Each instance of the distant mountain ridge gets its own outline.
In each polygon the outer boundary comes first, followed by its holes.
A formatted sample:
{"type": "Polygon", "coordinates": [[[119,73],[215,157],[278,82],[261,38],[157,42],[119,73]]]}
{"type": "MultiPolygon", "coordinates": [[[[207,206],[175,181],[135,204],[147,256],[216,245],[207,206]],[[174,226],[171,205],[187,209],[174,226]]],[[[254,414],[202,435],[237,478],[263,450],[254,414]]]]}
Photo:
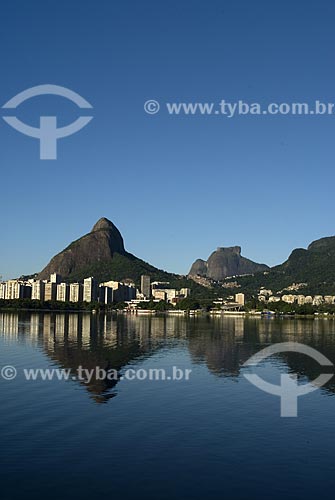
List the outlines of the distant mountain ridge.
{"type": "Polygon", "coordinates": [[[286,261],[282,264],[273,268],[273,271],[282,273],[287,276],[291,277],[298,281],[305,281],[311,283],[335,281],[335,236],[332,236],[313,241],[306,249],[299,248],[294,250],[286,261]]]}
{"type": "Polygon", "coordinates": [[[240,246],[235,246],[231,247],[220,247],[210,255],[207,261],[198,258],[193,264],[189,272],[189,276],[199,276],[219,281],[224,279],[227,277],[248,274],[265,271],[270,269],[267,265],[256,263],[242,256],[240,246]]]}
{"type": "Polygon", "coordinates": [[[274,292],[281,291],[293,284],[302,283],[306,283],[305,287],[301,289],[301,294],[326,294],[335,295],[335,236],[326,237],[313,241],[306,249],[300,248],[295,249],[284,263],[271,268],[266,274],[262,273],[257,273],[249,277],[242,277],[238,279],[239,286],[253,294],[262,286],[270,289],[274,292]]]}
{"type": "MultiPolygon", "coordinates": [[[[210,280],[219,281],[231,276],[240,276],[237,280],[241,290],[254,294],[262,286],[273,289],[274,292],[282,290],[294,283],[307,283],[306,293],[335,294],[335,235],[314,241],[305,249],[301,248],[295,249],[283,264],[270,268],[266,265],[256,263],[246,258],[241,255],[241,247],[220,247],[210,255],[207,261],[199,259],[194,262],[188,277],[201,276],[211,284],[210,280]]],[[[130,279],[139,284],[141,274],[149,274],[153,280],[162,281],[169,281],[172,287],[190,287],[200,295],[208,295],[211,291],[198,284],[177,274],[169,273],[159,269],[130,253],[126,251],[121,233],[111,221],[103,216],[93,227],[89,233],[74,241],[62,251],[53,257],[49,263],[38,275],[38,279],[48,279],[50,275],[55,272],[61,275],[67,281],[79,281],[89,276],[94,276],[100,281],[130,279]]]]}

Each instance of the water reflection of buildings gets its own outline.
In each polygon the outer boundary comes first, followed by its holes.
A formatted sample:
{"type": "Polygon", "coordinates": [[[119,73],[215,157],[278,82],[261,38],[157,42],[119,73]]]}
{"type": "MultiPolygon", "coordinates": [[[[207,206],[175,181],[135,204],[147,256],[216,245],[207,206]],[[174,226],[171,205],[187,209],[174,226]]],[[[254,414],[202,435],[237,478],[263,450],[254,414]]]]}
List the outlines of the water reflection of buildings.
{"type": "Polygon", "coordinates": [[[17,314],[7,313],[3,313],[1,314],[0,315],[0,330],[5,338],[9,338],[16,339],[18,338],[19,327],[18,329],[19,321],[18,316],[17,314]]]}
{"type": "MultiPolygon", "coordinates": [[[[143,316],[139,318],[126,315],[79,313],[0,313],[0,330],[2,337],[6,336],[14,341],[30,341],[34,339],[42,346],[47,354],[60,368],[70,369],[75,377],[78,367],[88,370],[93,370],[97,367],[107,370],[111,368],[120,372],[129,363],[133,364],[150,355],[173,338],[186,338],[187,330],[185,323],[180,318],[168,317],[160,318],[143,316]]],[[[115,395],[115,387],[119,380],[97,380],[93,377],[91,382],[84,385],[97,402],[104,402],[115,395]]]]}
{"type": "Polygon", "coordinates": [[[188,333],[189,349],[192,359],[196,363],[205,363],[210,371],[219,376],[224,376],[235,377],[239,375],[241,364],[250,357],[253,348],[248,344],[244,344],[245,332],[245,319],[229,317],[225,318],[217,317],[207,319],[207,326],[195,319],[188,333]]]}
{"type": "MultiPolygon", "coordinates": [[[[252,355],[271,343],[287,341],[296,341],[310,345],[335,362],[335,321],[329,320],[262,319],[237,317],[189,318],[174,316],[159,317],[126,315],[77,313],[0,313],[0,328],[1,336],[15,342],[33,341],[40,345],[55,364],[62,368],[71,369],[74,375],[79,366],[92,371],[97,367],[107,369],[112,368],[120,372],[129,364],[137,363],[163,348],[183,345],[190,351],[192,362],[206,365],[211,372],[218,376],[239,377],[242,364],[252,355]]],[[[312,381],[320,372],[320,368],[312,359],[292,353],[280,354],[281,361],[285,363],[290,371],[305,376],[312,381]]],[[[105,402],[115,395],[115,390],[118,380],[102,381],[93,379],[85,386],[96,402],[105,402]]],[[[335,393],[335,383],[331,380],[325,388],[335,393]]]]}
{"type": "MultiPolygon", "coordinates": [[[[320,351],[335,364],[335,321],[319,319],[315,320],[281,319],[239,318],[210,318],[211,328],[204,327],[204,322],[194,321],[189,331],[188,337],[189,341],[189,349],[194,363],[205,363],[210,371],[218,376],[236,377],[240,375],[242,365],[249,357],[270,344],[289,341],[298,342],[309,345],[320,351]]],[[[296,353],[283,353],[277,357],[287,365],[289,372],[307,377],[310,381],[320,374],[320,366],[312,359],[296,353]]],[[[332,378],[325,388],[335,393],[335,382],[332,378]]]]}

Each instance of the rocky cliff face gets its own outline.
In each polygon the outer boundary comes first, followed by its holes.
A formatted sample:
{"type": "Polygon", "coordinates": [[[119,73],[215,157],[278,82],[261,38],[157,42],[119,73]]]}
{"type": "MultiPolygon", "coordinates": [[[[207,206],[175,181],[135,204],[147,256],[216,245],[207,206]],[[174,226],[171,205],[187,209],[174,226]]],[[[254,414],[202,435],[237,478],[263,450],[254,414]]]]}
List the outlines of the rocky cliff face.
{"type": "Polygon", "coordinates": [[[65,281],[80,281],[92,275],[100,282],[111,280],[121,281],[130,280],[139,285],[141,274],[149,275],[153,281],[169,281],[172,287],[179,288],[192,286],[193,282],[189,280],[185,280],[180,276],[160,270],[125,250],[123,239],[119,231],[111,221],[102,217],[94,226],[91,232],[73,242],[61,252],[51,259],[48,265],[38,275],[39,279],[49,279],[51,273],[59,273],[65,281]]]}
{"type": "Polygon", "coordinates": [[[210,255],[207,261],[197,259],[192,266],[189,273],[189,276],[201,276],[215,280],[222,280],[227,277],[253,273],[267,270],[270,268],[264,264],[258,264],[242,256],[241,255],[241,247],[237,246],[232,247],[220,247],[210,255]]]}
{"type": "Polygon", "coordinates": [[[51,274],[56,272],[66,279],[72,275],[76,275],[81,269],[90,268],[91,265],[99,263],[108,263],[112,261],[114,254],[126,255],[122,236],[114,224],[106,218],[101,218],[94,226],[91,232],[70,244],[68,247],[51,259],[50,263],[45,267],[39,275],[39,279],[48,279],[51,274]]]}

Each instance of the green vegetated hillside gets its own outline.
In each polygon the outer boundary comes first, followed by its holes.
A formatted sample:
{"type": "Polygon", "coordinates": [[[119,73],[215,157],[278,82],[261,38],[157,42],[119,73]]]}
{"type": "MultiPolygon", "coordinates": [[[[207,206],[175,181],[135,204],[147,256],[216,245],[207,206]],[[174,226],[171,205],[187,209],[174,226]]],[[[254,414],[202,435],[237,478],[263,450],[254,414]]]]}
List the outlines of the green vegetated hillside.
{"type": "MultiPolygon", "coordinates": [[[[114,252],[112,260],[105,262],[97,262],[93,263],[88,266],[75,271],[68,276],[68,282],[80,281],[89,276],[93,276],[100,282],[111,280],[119,281],[130,280],[134,281],[138,287],[140,284],[140,277],[144,274],[150,276],[152,281],[170,282],[167,287],[179,289],[185,287],[190,288],[195,295],[199,297],[208,296],[207,289],[191,280],[184,277],[161,270],[127,252],[123,255],[114,252]]],[[[212,290],[209,295],[214,295],[212,290]]]]}
{"type": "Polygon", "coordinates": [[[327,237],[316,241],[310,244],[308,249],[297,249],[293,251],[287,261],[265,273],[258,273],[253,276],[249,276],[238,278],[238,283],[247,291],[251,293],[263,286],[277,292],[294,283],[307,283],[307,286],[301,290],[301,293],[322,294],[335,294],[335,237],[327,237]]]}

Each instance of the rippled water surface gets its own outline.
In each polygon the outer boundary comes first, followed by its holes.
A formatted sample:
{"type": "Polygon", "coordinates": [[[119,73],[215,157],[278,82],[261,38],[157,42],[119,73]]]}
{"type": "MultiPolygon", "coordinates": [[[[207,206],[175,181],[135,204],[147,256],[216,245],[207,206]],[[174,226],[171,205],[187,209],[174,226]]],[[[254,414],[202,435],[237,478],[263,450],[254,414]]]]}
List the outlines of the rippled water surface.
{"type": "MultiPolygon", "coordinates": [[[[272,343],[298,341],[314,347],[335,363],[335,320],[293,320],[226,318],[143,317],[81,314],[19,313],[0,313],[0,368],[9,364],[17,369],[17,377],[12,380],[0,379],[1,400],[0,419],[0,499],[7,500],[27,498],[44,499],[175,499],[314,499],[317,495],[330,497],[335,483],[334,465],[335,449],[335,377],[323,388],[299,399],[299,414],[297,418],[280,418],[279,398],[262,392],[245,379],[243,363],[253,354],[272,343]],[[71,376],[69,380],[27,381],[22,370],[32,368],[65,368],[75,375],[79,366],[90,370],[99,367],[117,370],[118,378],[110,381],[93,379],[88,384],[71,376]],[[192,370],[189,380],[126,380],[121,377],[129,368],[138,369],[163,368],[169,374],[173,366],[192,370]]],[[[312,380],[323,371],[311,358],[293,353],[284,353],[268,359],[257,368],[257,373],[271,383],[279,383],[281,373],[297,373],[302,383],[312,380]]]]}

